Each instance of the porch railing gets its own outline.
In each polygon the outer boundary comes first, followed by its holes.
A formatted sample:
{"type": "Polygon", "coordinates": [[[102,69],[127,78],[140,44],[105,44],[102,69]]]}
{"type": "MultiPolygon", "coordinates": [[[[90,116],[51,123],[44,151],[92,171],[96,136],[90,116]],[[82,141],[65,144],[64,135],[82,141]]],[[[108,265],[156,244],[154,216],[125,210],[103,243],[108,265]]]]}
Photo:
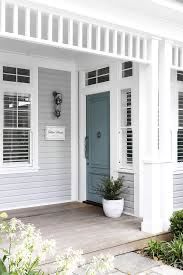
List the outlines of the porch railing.
{"type": "Polygon", "coordinates": [[[1,0],[0,23],[0,37],[9,37],[33,42],[63,48],[81,51],[119,58],[139,62],[146,63],[150,63],[150,46],[151,38],[141,33],[135,33],[125,30],[118,26],[101,22],[96,20],[80,16],[57,9],[51,8],[35,3],[33,7],[33,4],[23,0],[1,0]]]}

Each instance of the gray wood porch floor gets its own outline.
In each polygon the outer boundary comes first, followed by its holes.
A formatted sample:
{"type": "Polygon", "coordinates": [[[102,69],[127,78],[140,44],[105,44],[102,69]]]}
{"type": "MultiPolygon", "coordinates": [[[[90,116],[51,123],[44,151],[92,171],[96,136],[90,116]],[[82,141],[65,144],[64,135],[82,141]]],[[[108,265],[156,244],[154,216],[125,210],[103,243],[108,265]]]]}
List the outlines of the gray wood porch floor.
{"type": "Polygon", "coordinates": [[[137,218],[125,215],[118,219],[110,219],[104,216],[103,213],[102,208],[81,203],[73,203],[63,204],[25,209],[10,211],[8,211],[9,218],[14,217],[20,218],[24,223],[33,223],[36,227],[40,229],[45,238],[55,238],[59,255],[65,248],[71,247],[74,249],[82,249],[88,260],[92,256],[101,252],[106,253],[108,252],[117,255],[138,249],[145,245],[150,236],[150,235],[140,231],[140,225],[141,221],[137,218]]]}

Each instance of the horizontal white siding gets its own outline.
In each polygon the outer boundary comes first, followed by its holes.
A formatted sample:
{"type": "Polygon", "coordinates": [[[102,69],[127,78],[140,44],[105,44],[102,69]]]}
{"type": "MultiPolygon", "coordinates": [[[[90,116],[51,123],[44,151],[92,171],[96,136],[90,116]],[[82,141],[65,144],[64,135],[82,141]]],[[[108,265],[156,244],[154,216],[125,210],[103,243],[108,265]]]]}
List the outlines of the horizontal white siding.
{"type": "Polygon", "coordinates": [[[182,208],[183,210],[183,173],[181,174],[175,174],[174,177],[173,181],[174,189],[173,195],[174,205],[174,209],[177,210],[175,209],[180,209],[182,208]]]}
{"type": "Polygon", "coordinates": [[[124,178],[124,183],[123,181],[124,189],[123,193],[124,201],[124,210],[125,212],[130,214],[134,214],[134,174],[126,173],[120,173],[119,176],[124,178]]]}
{"type": "Polygon", "coordinates": [[[40,171],[33,173],[25,173],[4,175],[0,175],[0,209],[5,209],[21,207],[27,207],[31,205],[54,203],[71,199],[71,110],[71,89],[70,85],[71,81],[71,77],[69,72],[45,69],[40,68],[39,71],[39,103],[38,101],[39,115],[38,119],[39,121],[39,163],[40,171]],[[66,141],[45,141],[45,126],[53,126],[57,125],[66,127],[66,141]],[[56,90],[62,92],[63,96],[62,113],[61,117],[57,119],[54,114],[54,105],[52,92],[56,90]]]}

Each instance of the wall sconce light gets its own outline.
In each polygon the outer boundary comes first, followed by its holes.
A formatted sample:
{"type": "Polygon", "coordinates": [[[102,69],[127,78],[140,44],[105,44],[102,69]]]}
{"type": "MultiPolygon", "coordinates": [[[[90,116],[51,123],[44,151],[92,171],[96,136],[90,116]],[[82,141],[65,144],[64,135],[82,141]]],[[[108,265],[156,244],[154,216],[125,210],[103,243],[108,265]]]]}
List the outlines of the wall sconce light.
{"type": "Polygon", "coordinates": [[[61,105],[63,101],[62,98],[62,94],[58,92],[54,91],[53,90],[53,94],[55,106],[55,115],[58,119],[61,115],[61,105]]]}

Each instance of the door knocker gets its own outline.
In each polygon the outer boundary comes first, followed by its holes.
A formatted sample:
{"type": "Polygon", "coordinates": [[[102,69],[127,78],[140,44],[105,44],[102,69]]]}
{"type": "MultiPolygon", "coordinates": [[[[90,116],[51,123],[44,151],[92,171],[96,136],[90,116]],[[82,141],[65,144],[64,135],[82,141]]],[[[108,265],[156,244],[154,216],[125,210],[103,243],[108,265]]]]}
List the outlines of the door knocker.
{"type": "Polygon", "coordinates": [[[97,138],[101,138],[101,132],[99,130],[97,133],[97,138]]]}

